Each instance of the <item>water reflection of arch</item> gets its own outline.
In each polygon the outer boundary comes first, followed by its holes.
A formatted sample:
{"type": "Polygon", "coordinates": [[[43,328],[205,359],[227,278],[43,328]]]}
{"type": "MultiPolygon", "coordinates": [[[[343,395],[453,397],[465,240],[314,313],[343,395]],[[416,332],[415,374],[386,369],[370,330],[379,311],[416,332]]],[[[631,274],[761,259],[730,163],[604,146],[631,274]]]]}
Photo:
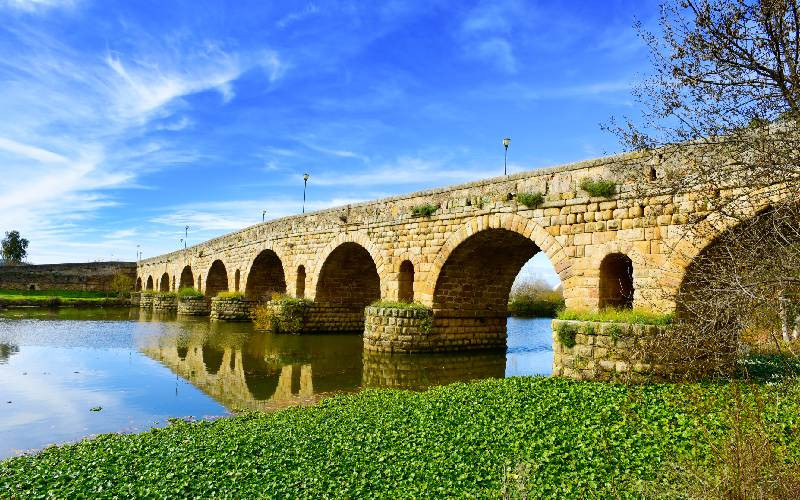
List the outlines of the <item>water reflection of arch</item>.
{"type": "Polygon", "coordinates": [[[419,390],[438,385],[443,385],[461,381],[489,378],[503,378],[505,374],[506,357],[504,352],[489,352],[425,354],[408,355],[369,351],[363,352],[363,383],[365,387],[395,388],[419,390]]]}
{"type": "MultiPolygon", "coordinates": [[[[331,372],[341,372],[341,365],[337,363],[338,352],[334,351],[318,357],[318,349],[305,350],[300,336],[277,336],[253,332],[245,326],[220,324],[197,321],[172,323],[178,327],[141,348],[145,354],[157,360],[229,408],[248,408],[266,410],[292,405],[315,402],[319,398],[318,393],[350,388],[354,390],[361,384],[360,368],[354,376],[331,377],[331,372]]],[[[360,343],[360,337],[353,337],[353,341],[360,343]]],[[[352,346],[347,346],[352,357],[352,346]]]]}

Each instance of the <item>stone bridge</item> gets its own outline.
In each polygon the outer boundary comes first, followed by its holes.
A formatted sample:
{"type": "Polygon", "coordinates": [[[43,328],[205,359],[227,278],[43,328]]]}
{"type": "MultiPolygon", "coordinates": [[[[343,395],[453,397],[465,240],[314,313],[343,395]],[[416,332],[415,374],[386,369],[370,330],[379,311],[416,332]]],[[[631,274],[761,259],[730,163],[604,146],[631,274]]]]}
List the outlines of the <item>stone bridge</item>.
{"type": "MultiPolygon", "coordinates": [[[[614,180],[616,164],[639,161],[634,153],[543,169],[283,218],[259,224],[174,252],[140,261],[137,271],[137,289],[171,291],[188,286],[198,288],[209,298],[224,290],[243,292],[247,300],[262,301],[277,293],[314,300],[313,310],[331,330],[363,330],[365,307],[379,299],[419,302],[433,310],[432,326],[424,331],[404,328],[410,318],[394,317],[378,321],[387,332],[365,336],[366,349],[408,352],[482,349],[505,346],[507,305],[511,286],[524,263],[540,251],[545,253],[560,277],[567,307],[593,310],[607,306],[642,308],[664,313],[674,310],[676,294],[689,262],[707,243],[686,238],[688,217],[704,210],[705,202],[695,193],[637,199],[632,186],[618,180],[612,197],[593,197],[580,188],[583,178],[614,180]],[[543,194],[543,202],[537,206],[523,205],[520,194],[543,194]]],[[[660,165],[641,158],[641,174],[645,179],[660,175],[660,165]]]]}

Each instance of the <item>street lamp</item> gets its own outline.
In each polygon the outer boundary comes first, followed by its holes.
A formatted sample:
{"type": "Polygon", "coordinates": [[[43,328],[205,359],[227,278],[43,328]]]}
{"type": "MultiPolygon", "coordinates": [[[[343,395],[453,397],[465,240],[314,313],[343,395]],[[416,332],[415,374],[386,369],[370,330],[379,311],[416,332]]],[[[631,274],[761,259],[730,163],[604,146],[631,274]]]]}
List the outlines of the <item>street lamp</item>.
{"type": "Polygon", "coordinates": [[[262,224],[265,220],[265,215],[267,212],[267,210],[262,210],[262,224]]]}
{"type": "Polygon", "coordinates": [[[187,224],[185,227],[185,237],[183,240],[185,250],[187,246],[188,235],[188,231],[189,227],[187,224]]]}
{"type": "Polygon", "coordinates": [[[303,177],[304,183],[303,204],[302,212],[303,214],[305,210],[306,194],[307,183],[310,176],[308,173],[304,173],[303,177]]]}
{"type": "Polygon", "coordinates": [[[140,250],[139,252],[140,245],[138,244],[136,245],[137,251],[136,250],[137,260],[137,264],[139,263],[140,257],[140,250]]]}
{"type": "Polygon", "coordinates": [[[506,137],[503,140],[504,150],[505,148],[504,167],[504,175],[507,175],[507,155],[508,149],[510,142],[510,138],[506,137]]]}

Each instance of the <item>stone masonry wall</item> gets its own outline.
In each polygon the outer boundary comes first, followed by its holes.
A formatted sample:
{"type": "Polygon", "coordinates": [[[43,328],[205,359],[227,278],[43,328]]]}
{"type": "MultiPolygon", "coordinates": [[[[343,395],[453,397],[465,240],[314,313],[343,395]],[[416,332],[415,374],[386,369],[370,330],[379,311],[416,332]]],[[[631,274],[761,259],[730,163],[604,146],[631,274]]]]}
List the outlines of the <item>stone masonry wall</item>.
{"type": "Polygon", "coordinates": [[[397,301],[400,287],[400,265],[407,260],[413,267],[413,299],[435,310],[436,318],[433,333],[414,342],[414,349],[446,350],[494,347],[505,344],[505,329],[500,324],[508,288],[525,259],[537,251],[545,252],[560,278],[568,308],[598,309],[600,298],[600,268],[604,258],[615,253],[630,257],[633,269],[633,307],[668,313],[674,309],[674,298],[686,266],[707,242],[688,239],[686,225],[690,216],[704,213],[707,207],[700,194],[691,193],[637,199],[633,187],[618,179],[617,194],[610,198],[592,197],[580,189],[582,179],[613,179],[616,165],[642,163],[642,175],[648,178],[651,166],[657,173],[661,166],[634,153],[517,174],[268,221],[185,249],[141,261],[137,272],[143,283],[157,283],[166,272],[171,283],[188,265],[200,291],[206,291],[212,263],[216,262],[214,275],[227,280],[227,289],[240,290],[254,289],[248,280],[264,280],[265,273],[251,272],[257,255],[270,249],[280,261],[289,295],[302,288],[306,298],[339,296],[330,283],[347,284],[368,303],[377,298],[397,301]],[[326,263],[350,262],[338,250],[360,247],[372,262],[359,258],[357,276],[378,275],[377,289],[370,292],[355,279],[339,280],[322,279],[326,263]],[[517,202],[519,193],[543,193],[545,200],[541,206],[529,207],[517,202]],[[439,208],[430,216],[414,216],[413,207],[431,203],[439,208]],[[297,287],[297,275],[305,276],[304,286],[297,287]]]}
{"type": "Polygon", "coordinates": [[[192,316],[208,316],[210,313],[210,302],[206,299],[202,297],[185,297],[180,299],[179,297],[177,309],[178,314],[192,316]]]}
{"type": "Polygon", "coordinates": [[[660,329],[669,328],[664,326],[634,324],[593,322],[564,320],[552,320],[554,350],[553,375],[585,380],[640,379],[644,380],[667,379],[672,375],[665,366],[652,363],[633,348],[637,338],[656,333],[660,329]],[[559,330],[566,325],[574,334],[574,346],[568,348],[559,336],[559,330]]]}
{"type": "Polygon", "coordinates": [[[176,311],[178,302],[177,296],[173,294],[168,294],[160,293],[153,296],[152,310],[155,312],[160,311],[176,311]]]}
{"type": "Polygon", "coordinates": [[[120,273],[125,274],[135,281],[137,270],[136,263],[130,262],[93,262],[83,263],[4,266],[0,266],[0,289],[21,290],[59,290],[82,291],[109,291],[112,278],[115,274],[120,273]]]}
{"type": "Polygon", "coordinates": [[[211,299],[210,315],[211,319],[233,321],[251,321],[251,304],[248,300],[230,299],[215,297],[211,299]]]}

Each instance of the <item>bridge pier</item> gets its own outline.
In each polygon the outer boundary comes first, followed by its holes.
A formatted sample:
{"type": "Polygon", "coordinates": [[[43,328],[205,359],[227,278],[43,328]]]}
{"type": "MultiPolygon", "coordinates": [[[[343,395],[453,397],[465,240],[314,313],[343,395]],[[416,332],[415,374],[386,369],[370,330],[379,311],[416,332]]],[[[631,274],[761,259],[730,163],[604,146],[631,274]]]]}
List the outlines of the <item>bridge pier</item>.
{"type": "Polygon", "coordinates": [[[400,353],[410,353],[505,349],[506,341],[506,315],[489,311],[482,313],[471,311],[459,313],[455,311],[438,311],[420,308],[390,308],[369,306],[365,309],[364,334],[364,348],[369,351],[400,353]]]}

